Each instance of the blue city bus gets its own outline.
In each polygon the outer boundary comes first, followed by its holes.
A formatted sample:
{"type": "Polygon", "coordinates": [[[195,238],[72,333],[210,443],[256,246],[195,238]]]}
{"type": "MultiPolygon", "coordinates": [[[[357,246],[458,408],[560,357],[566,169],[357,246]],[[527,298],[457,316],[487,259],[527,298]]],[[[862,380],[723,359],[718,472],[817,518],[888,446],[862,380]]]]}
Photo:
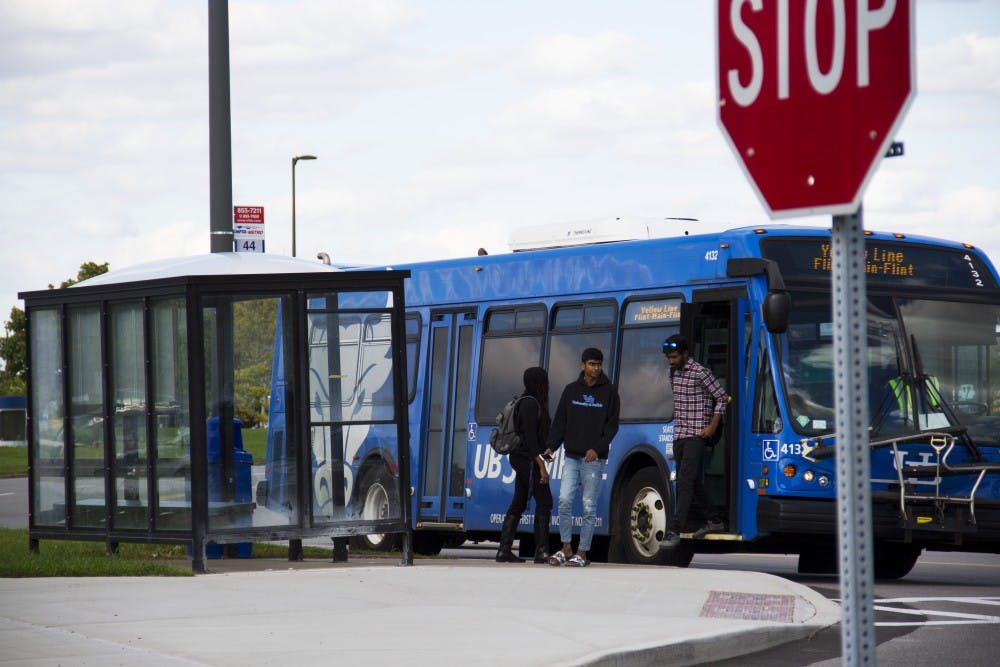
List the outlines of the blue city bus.
{"type": "MultiPolygon", "coordinates": [[[[496,540],[513,491],[513,469],[487,444],[501,406],[520,390],[523,369],[541,365],[549,371],[552,411],[564,386],[579,375],[581,350],[595,346],[605,353],[605,369],[621,394],[621,425],[611,447],[600,495],[592,558],[617,562],[688,565],[695,552],[750,551],[799,554],[802,572],[836,572],[836,485],[830,231],[777,225],[704,234],[549,248],[387,267],[409,269],[405,295],[412,513],[415,551],[427,554],[466,540],[496,540]],[[723,435],[706,460],[704,479],[714,505],[726,518],[726,530],[697,539],[686,531],[678,549],[659,550],[674,500],[672,400],[662,340],[680,332],[692,341],[692,357],[712,370],[730,395],[723,435]]],[[[905,577],[923,550],[1000,551],[1000,292],[996,270],[983,253],[971,245],[897,233],[866,232],[867,322],[871,476],[876,577],[905,577]]],[[[344,495],[351,512],[377,519],[399,502],[398,470],[380,433],[367,432],[345,440],[345,450],[333,457],[326,443],[313,443],[316,471],[332,458],[344,467],[344,495]]],[[[357,377],[376,372],[378,356],[364,352],[378,345],[378,320],[341,325],[341,367],[357,367],[357,377]]],[[[279,467],[281,410],[271,407],[268,465],[279,467]]],[[[356,537],[355,546],[386,549],[398,545],[397,534],[356,537]]],[[[519,533],[522,553],[533,549],[531,506],[519,533]]],[[[563,461],[561,449],[551,466],[552,492],[558,496],[563,461]]],[[[553,513],[551,541],[559,539],[553,513]]]]}

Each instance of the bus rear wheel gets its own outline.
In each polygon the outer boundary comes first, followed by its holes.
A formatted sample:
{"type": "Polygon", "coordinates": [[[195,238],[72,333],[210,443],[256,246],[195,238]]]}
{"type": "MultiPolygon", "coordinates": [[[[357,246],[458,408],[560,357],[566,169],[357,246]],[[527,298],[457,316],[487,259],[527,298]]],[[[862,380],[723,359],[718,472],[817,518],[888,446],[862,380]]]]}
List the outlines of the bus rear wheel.
{"type": "Polygon", "coordinates": [[[666,482],[657,468],[647,467],[637,471],[625,485],[619,498],[618,509],[619,542],[626,562],[640,564],[670,564],[686,567],[694,556],[689,547],[683,544],[672,550],[660,550],[660,542],[664,537],[671,505],[666,490],[666,482]]]}
{"type": "MultiPolygon", "coordinates": [[[[391,516],[392,508],[399,507],[398,492],[395,480],[381,465],[370,469],[364,475],[357,499],[360,504],[359,518],[366,520],[384,519],[391,516]]],[[[400,546],[400,535],[379,533],[355,536],[350,539],[350,547],[357,549],[376,551],[390,551],[400,546]]]]}

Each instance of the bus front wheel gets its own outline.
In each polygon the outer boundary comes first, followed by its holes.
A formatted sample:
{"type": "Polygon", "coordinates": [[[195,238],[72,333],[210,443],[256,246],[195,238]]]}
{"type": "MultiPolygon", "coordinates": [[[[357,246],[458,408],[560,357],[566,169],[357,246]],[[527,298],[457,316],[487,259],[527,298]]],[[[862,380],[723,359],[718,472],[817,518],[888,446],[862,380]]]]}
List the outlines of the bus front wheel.
{"type": "Polygon", "coordinates": [[[640,564],[667,564],[687,567],[693,556],[689,546],[682,544],[671,550],[660,550],[660,543],[666,532],[667,521],[671,506],[666,490],[666,482],[657,468],[647,467],[637,471],[625,485],[619,498],[618,509],[619,542],[626,562],[640,564]]]}
{"type": "Polygon", "coordinates": [[[912,544],[877,541],[873,544],[874,554],[874,578],[881,580],[897,580],[906,576],[913,568],[922,552],[922,548],[912,544]]]}

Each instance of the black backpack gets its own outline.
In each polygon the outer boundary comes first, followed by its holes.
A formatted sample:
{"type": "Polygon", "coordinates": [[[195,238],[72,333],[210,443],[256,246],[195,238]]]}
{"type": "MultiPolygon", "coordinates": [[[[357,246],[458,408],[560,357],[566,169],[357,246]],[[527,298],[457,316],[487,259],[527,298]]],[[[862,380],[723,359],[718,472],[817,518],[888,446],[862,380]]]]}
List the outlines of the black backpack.
{"type": "Polygon", "coordinates": [[[489,443],[493,450],[502,455],[509,454],[520,446],[523,440],[522,436],[516,429],[514,422],[514,416],[516,407],[523,398],[531,398],[537,401],[532,395],[520,395],[514,397],[504,405],[501,411],[496,418],[497,428],[491,433],[489,443]]]}

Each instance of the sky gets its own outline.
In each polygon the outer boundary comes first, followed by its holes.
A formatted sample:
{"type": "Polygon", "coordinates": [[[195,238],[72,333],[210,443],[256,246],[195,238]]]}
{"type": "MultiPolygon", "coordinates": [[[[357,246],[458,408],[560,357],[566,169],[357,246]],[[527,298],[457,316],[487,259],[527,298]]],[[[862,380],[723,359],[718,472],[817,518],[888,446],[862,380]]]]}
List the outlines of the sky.
{"type": "MultiPolygon", "coordinates": [[[[307,259],[326,251],[337,263],[388,264],[509,251],[508,240],[521,227],[622,219],[698,218],[684,226],[692,233],[767,223],[767,215],[716,123],[714,3],[707,0],[478,0],[233,0],[229,6],[234,205],[264,206],[267,252],[291,255],[291,157],[306,153],[319,158],[296,166],[296,254],[307,259]]],[[[0,0],[0,319],[5,321],[20,291],[39,289],[73,276],[84,261],[109,262],[112,270],[151,260],[209,252],[208,12],[206,0],[0,0]]],[[[883,161],[864,193],[864,228],[943,237],[976,244],[1000,262],[1000,3],[995,0],[916,0],[917,94],[898,132],[906,156],[883,161]]],[[[829,215],[779,221],[830,227],[829,215]]]]}

